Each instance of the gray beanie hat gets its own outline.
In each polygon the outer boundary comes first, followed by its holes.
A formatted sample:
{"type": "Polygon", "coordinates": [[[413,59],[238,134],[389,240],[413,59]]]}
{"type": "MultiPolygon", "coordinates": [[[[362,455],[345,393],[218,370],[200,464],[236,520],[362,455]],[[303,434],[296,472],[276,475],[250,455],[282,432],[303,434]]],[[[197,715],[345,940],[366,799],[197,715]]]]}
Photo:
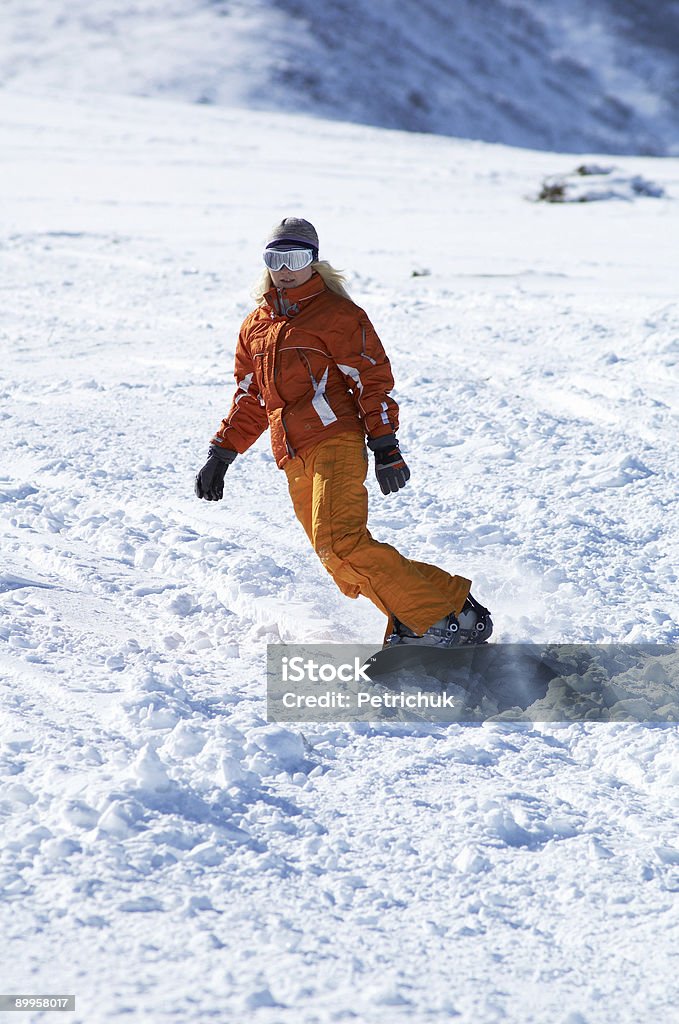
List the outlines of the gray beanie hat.
{"type": "Polygon", "coordinates": [[[292,243],[313,249],[317,254],[319,247],[319,239],[315,228],[308,220],[296,217],[286,217],[273,227],[267,238],[266,248],[279,248],[282,244],[292,243]]]}

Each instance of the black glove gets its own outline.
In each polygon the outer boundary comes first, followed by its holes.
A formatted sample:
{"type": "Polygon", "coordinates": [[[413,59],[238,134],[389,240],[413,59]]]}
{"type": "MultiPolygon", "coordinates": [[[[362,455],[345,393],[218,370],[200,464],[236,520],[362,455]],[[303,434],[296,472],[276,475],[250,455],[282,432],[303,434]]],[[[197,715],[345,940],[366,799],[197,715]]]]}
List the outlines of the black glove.
{"type": "Polygon", "coordinates": [[[410,477],[410,471],[401,454],[395,434],[391,434],[375,439],[368,439],[368,447],[374,452],[375,460],[375,473],[383,494],[395,493],[404,486],[410,477]]]}
{"type": "Polygon", "coordinates": [[[223,496],[223,487],[225,474],[230,464],[236,458],[237,452],[211,444],[207,461],[198,473],[195,479],[195,492],[198,498],[214,501],[221,500],[223,496]]]}

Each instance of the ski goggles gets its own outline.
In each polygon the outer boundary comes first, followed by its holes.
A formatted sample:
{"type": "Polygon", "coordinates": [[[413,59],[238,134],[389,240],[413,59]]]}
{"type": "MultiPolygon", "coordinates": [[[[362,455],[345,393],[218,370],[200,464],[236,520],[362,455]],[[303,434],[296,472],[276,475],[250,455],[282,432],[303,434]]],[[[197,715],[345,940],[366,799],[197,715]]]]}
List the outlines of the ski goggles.
{"type": "Polygon", "coordinates": [[[287,267],[290,271],[295,272],[303,269],[309,266],[314,260],[314,253],[312,249],[294,249],[287,251],[281,251],[273,249],[265,249],[263,257],[266,266],[269,270],[280,271],[283,267],[287,267]]]}

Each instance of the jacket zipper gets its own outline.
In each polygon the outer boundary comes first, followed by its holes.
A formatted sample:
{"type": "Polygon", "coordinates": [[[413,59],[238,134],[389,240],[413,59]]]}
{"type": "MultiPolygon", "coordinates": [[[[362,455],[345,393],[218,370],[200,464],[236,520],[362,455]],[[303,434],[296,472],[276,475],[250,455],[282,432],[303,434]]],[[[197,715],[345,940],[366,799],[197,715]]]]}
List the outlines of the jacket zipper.
{"type": "MultiPolygon", "coordinates": [[[[286,331],[287,325],[285,322],[279,331],[274,343],[273,350],[273,379],[274,385],[278,394],[277,380],[279,376],[278,353],[279,344],[286,331]]],[[[285,419],[281,411],[281,423],[284,433],[286,448],[290,458],[294,458],[296,453],[289,441],[285,419]]]]}

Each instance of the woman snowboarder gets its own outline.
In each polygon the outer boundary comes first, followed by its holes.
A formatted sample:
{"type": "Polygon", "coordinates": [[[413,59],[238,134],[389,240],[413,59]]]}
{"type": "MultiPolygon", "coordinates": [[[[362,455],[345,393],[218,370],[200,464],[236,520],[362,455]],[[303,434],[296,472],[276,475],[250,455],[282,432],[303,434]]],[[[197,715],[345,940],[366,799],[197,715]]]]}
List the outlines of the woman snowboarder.
{"type": "Polygon", "coordinates": [[[236,390],[230,410],[211,441],[208,460],[196,476],[195,489],[198,498],[221,500],[226,471],[237,455],[246,451],[269,426],[276,464],[285,470],[294,510],[319,558],[342,592],[350,597],[367,596],[387,617],[387,641],[439,645],[484,642],[493,630],[490,615],[470,594],[470,581],[432,565],[408,559],[391,546],[374,540],[367,528],[368,504],[365,482],[368,462],[366,446],[373,452],[375,472],[383,494],[396,493],[411,477],[397,443],[398,407],[389,394],[394,384],[389,361],[367,314],[350,299],[339,273],[326,261],[319,261],[319,239],[314,226],[304,218],[286,217],[271,231],[263,254],[265,269],[256,296],[258,305],[242,324],[235,354],[236,390]]]}

